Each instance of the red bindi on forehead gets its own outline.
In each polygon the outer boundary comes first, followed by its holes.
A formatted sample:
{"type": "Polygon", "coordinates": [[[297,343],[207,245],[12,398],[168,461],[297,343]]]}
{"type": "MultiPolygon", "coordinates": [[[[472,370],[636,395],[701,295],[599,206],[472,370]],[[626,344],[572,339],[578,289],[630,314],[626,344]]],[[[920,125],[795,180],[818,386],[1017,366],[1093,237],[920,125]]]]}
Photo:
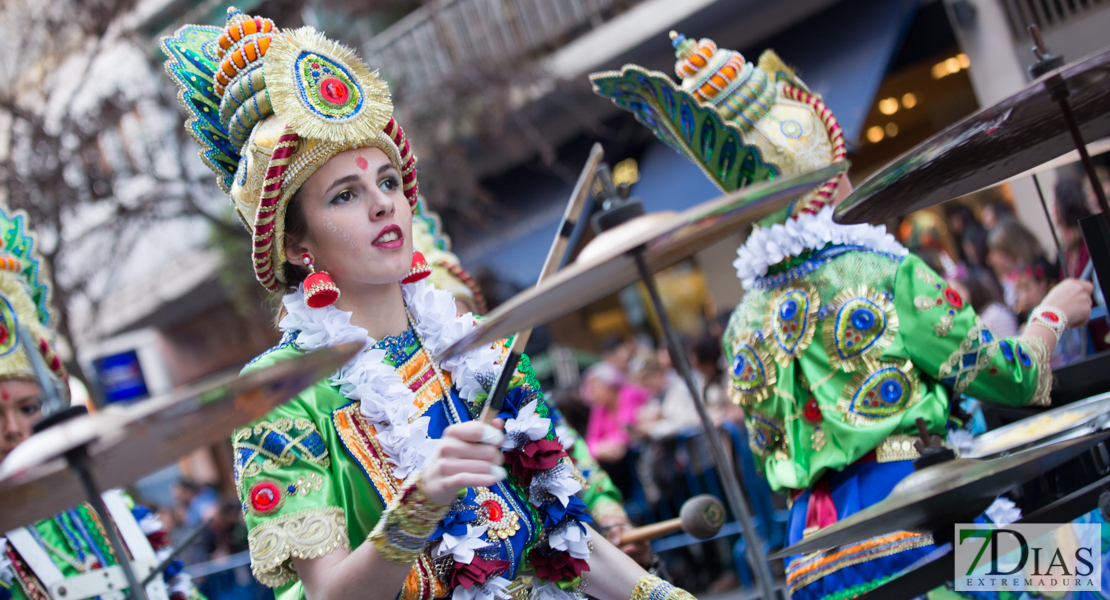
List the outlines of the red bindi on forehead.
{"type": "Polygon", "coordinates": [[[0,399],[6,400],[10,400],[10,395],[8,391],[4,390],[0,390],[0,399]]]}
{"type": "Polygon", "coordinates": [[[360,155],[355,160],[356,165],[359,169],[363,170],[367,170],[369,166],[368,160],[364,157],[360,155]]]}

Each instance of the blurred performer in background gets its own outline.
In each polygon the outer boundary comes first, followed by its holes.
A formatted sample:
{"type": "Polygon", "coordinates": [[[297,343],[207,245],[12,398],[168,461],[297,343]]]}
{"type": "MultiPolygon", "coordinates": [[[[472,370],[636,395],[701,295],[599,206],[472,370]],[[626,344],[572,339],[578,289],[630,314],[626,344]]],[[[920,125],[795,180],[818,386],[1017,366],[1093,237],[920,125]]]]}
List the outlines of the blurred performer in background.
{"type": "MultiPolygon", "coordinates": [[[[58,389],[66,394],[68,376],[51,343],[53,311],[50,286],[25,214],[0,207],[0,424],[3,428],[0,444],[0,461],[31,435],[33,425],[42,418],[41,405],[43,396],[30,361],[20,342],[16,324],[25,325],[55,379],[58,389]]],[[[119,564],[118,559],[106,538],[105,525],[88,504],[84,503],[49,518],[3,534],[0,538],[0,600],[50,600],[52,587],[72,577],[119,564]]],[[[144,556],[158,562],[170,555],[169,533],[151,511],[136,504],[121,490],[111,490],[102,495],[129,551],[136,558],[144,556]]],[[[197,600],[201,598],[178,562],[166,571],[163,578],[146,587],[151,600],[197,600]]],[[[82,600],[81,587],[70,584],[68,598],[82,600]]],[[[123,600],[125,592],[97,594],[105,600],[123,600]]]]}
{"type": "MultiPolygon", "coordinates": [[[[1047,294],[1022,337],[1000,339],[984,326],[974,312],[942,278],[878,226],[834,224],[831,207],[850,192],[847,177],[837,177],[755,228],[733,263],[747,292],[732,316],[724,338],[730,369],[732,399],[745,408],[750,444],[771,487],[792,499],[787,544],[882,500],[914,467],[917,419],[924,419],[930,432],[944,436],[951,395],[965,392],[979,399],[1014,405],[1048,405],[1051,376],[1048,360],[1063,330],[1089,320],[1091,284],[1067,279],[1047,294]]],[[[730,191],[761,180],[798,175],[845,159],[845,143],[833,114],[772,51],[766,51],[755,65],[706,39],[694,40],[672,33],[681,88],[665,74],[635,67],[591,76],[596,91],[632,112],[664,141],[696,163],[723,190],[730,191]]],[[[851,598],[880,584],[934,549],[931,536],[899,531],[831,551],[789,558],[786,569],[790,592],[795,599],[851,598]]]]}
{"type": "Polygon", "coordinates": [[[394,120],[388,86],[351,51],[310,28],[279,32],[272,21],[229,9],[226,27],[185,26],[163,42],[169,74],[181,88],[181,99],[190,116],[186,125],[254,239],[253,267],[260,284],[283,295],[282,342],[246,368],[256,369],[342,342],[363,343],[367,348],[342,369],[233,436],[237,485],[246,516],[253,573],[282,598],[430,599],[488,600],[537,594],[542,599],[569,600],[585,592],[600,600],[677,600],[691,595],[651,575],[586,525],[592,520],[579,495],[586,482],[567,456],[526,356],[514,374],[498,428],[476,421],[508,348],[503,341],[439,363],[431,358],[477,325],[472,313],[458,314],[454,296],[423,281],[431,271],[424,256],[414,252],[413,211],[418,199],[415,159],[401,126],[394,120]]]}

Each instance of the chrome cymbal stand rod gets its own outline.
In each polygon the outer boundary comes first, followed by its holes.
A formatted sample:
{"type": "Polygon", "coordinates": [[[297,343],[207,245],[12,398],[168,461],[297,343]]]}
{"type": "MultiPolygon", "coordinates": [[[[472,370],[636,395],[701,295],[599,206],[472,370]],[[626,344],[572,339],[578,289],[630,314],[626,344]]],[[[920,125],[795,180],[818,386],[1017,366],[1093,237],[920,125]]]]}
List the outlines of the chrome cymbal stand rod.
{"type": "Polygon", "coordinates": [[[1062,278],[1068,277],[1066,259],[1061,242],[1058,234],[1039,180],[1037,175],[1033,173],[1032,178],[1041,204],[1054,241],[1057,252],[1057,261],[1060,265],[1060,270],[1063,274],[1062,278]]]}
{"type": "Polygon", "coordinates": [[[111,546],[115,553],[129,586],[129,600],[148,600],[145,590],[140,584],[133,570],[125,547],[120,538],[110,514],[100,495],[100,490],[93,477],[91,466],[86,446],[82,446],[66,453],[67,464],[84,489],[88,501],[100,519],[103,525],[111,546]]]}
{"type": "Polygon", "coordinates": [[[702,395],[696,384],[691,368],[657,288],[653,275],[640,248],[632,252],[642,281],[647,289],[652,303],[663,329],[664,337],[673,364],[681,375],[692,398],[706,434],[713,460],[717,467],[728,503],[741,525],[746,541],[746,554],[763,600],[775,600],[773,580],[758,532],[755,526],[751,510],[743,494],[732,463],[720,439],[719,432],[709,415],[702,395]]]}
{"type": "MultiPolygon", "coordinates": [[[[1070,93],[1062,76],[1057,73],[1044,80],[1044,85],[1050,96],[1058,104],[1062,116],[1079,154],[1085,171],[1089,179],[1105,220],[1110,226],[1110,204],[1095,171],[1094,165],[1089,154],[1068,100],[1070,93]]],[[[1063,65],[1063,57],[1051,55],[1036,24],[1027,27],[1034,44],[1032,49],[1038,61],[1029,68],[1030,75],[1037,78],[1052,70],[1057,69],[1063,65]]]]}

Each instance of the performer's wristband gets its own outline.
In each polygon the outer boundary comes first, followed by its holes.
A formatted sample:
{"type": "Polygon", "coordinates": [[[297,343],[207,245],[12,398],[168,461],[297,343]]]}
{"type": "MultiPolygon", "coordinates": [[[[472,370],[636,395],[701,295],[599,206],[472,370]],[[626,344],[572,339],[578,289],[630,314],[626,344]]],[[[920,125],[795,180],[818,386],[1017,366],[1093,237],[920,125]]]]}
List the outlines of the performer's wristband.
{"type": "Polygon", "coordinates": [[[1039,325],[1051,330],[1058,342],[1067,327],[1067,318],[1065,313],[1060,309],[1046,305],[1040,305],[1032,310],[1028,322],[1029,325],[1039,325]]]}
{"type": "Polygon", "coordinates": [[[647,575],[638,580],[631,596],[629,600],[696,600],[694,596],[685,590],[678,588],[654,575],[647,575]]]}
{"type": "Polygon", "coordinates": [[[423,491],[422,473],[418,472],[409,477],[402,485],[400,490],[383,513],[375,528],[366,539],[374,544],[380,555],[390,562],[401,564],[411,564],[422,554],[427,541],[450,510],[450,506],[440,505],[429,498],[423,491]]]}

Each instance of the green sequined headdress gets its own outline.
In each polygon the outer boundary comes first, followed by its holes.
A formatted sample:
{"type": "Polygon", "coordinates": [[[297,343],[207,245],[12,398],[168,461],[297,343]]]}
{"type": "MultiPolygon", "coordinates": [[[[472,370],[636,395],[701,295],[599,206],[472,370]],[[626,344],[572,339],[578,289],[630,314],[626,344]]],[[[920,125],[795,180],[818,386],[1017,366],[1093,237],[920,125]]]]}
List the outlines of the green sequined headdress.
{"type": "Polygon", "coordinates": [[[51,330],[55,317],[51,303],[53,294],[44,262],[37,248],[37,239],[29,228],[27,215],[21,210],[12,211],[0,205],[0,379],[36,379],[30,360],[20,343],[18,325],[23,325],[33,338],[33,343],[52,372],[64,382],[67,378],[66,372],[50,341],[51,330]]]}
{"type": "MultiPolygon", "coordinates": [[[[765,51],[756,65],[746,62],[740,53],[718,48],[711,39],[696,41],[671,32],[676,52],[676,74],[683,80],[679,86],[666,74],[627,64],[621,70],[590,74],[593,90],[633,114],[661,140],[695,163],[723,191],[730,192],[756,182],[799,175],[846,159],[846,150],[839,126],[831,112],[771,50],[765,51]]],[[[835,192],[839,178],[829,181],[776,217],[778,222],[805,212],[814,213],[827,204],[835,192]]]]}

